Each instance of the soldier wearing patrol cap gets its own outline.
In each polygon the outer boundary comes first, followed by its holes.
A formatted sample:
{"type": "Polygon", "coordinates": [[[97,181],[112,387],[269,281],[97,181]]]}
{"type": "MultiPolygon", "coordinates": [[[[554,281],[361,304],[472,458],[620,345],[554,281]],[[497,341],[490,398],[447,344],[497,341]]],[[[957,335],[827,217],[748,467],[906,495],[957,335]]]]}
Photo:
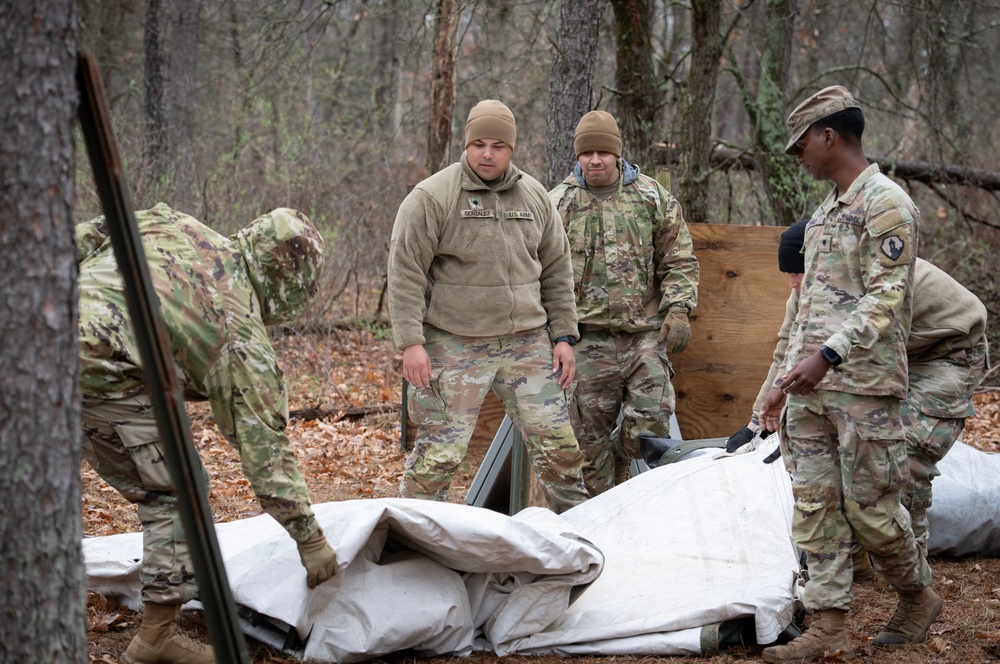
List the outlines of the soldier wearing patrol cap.
{"type": "MultiPolygon", "coordinates": [[[[915,540],[926,557],[929,534],[928,511],[932,502],[932,481],[939,473],[937,465],[953,446],[964,428],[966,419],[974,414],[972,396],[986,372],[988,362],[987,309],[976,296],[944,271],[927,261],[917,257],[914,271],[912,320],[906,344],[908,363],[908,393],[901,410],[906,432],[909,480],[901,500],[910,514],[915,540]]],[[[806,219],[782,232],[778,253],[779,270],[788,274],[791,290],[770,369],[753,408],[751,422],[728,440],[726,451],[731,453],[751,441],[759,429],[758,410],[784,364],[789,334],[794,324],[799,307],[799,292],[804,270],[803,242],[806,219]]],[[[875,573],[864,550],[857,546],[852,548],[853,580],[871,579],[875,573]]],[[[779,455],[771,454],[763,462],[772,463],[779,455]]]]}
{"type": "Polygon", "coordinates": [[[571,174],[550,192],[569,237],[581,338],[576,348],[577,372],[570,402],[571,419],[585,457],[584,478],[592,497],[627,479],[632,458],[641,458],[638,434],[645,433],[661,438],[670,438],[670,419],[675,407],[670,358],[684,351],[690,340],[689,314],[697,303],[699,266],[679,202],[663,187],[622,157],[622,141],[615,117],[597,109],[584,115],[576,127],[573,146],[578,159],[571,174]],[[620,409],[624,416],[620,427],[615,428],[620,409]]]}
{"type": "Polygon", "coordinates": [[[790,334],[784,367],[761,405],[759,417],[762,428],[782,431],[783,458],[792,476],[794,501],[792,533],[797,545],[806,555],[809,574],[802,601],[812,618],[808,631],[788,644],[764,649],[765,661],[814,661],[828,654],[853,655],[845,621],[851,599],[853,539],[869,551],[874,567],[899,594],[899,607],[873,644],[886,647],[923,641],[943,602],[930,587],[932,573],[914,538],[909,516],[900,501],[909,476],[901,404],[907,393],[906,341],[912,314],[912,289],[920,213],[904,191],[866,159],[861,143],[865,120],[859,104],[843,86],[831,86],[812,95],[792,111],[787,122],[790,134],[786,150],[815,179],[833,181],[834,189],[816,210],[805,228],[804,269],[798,314],[790,334]]]}
{"type": "Polygon", "coordinates": [[[576,363],[572,346],[578,335],[568,243],[556,212],[541,184],[511,163],[517,134],[513,112],[499,100],[483,100],[470,109],[465,134],[466,149],[460,160],[418,184],[400,205],[393,228],[388,266],[388,290],[393,339],[403,355],[403,375],[409,384],[408,413],[419,426],[413,450],[405,462],[399,496],[444,501],[456,468],[463,460],[486,392],[492,388],[525,438],[527,449],[549,506],[559,513],[588,499],[581,477],[583,458],[570,423],[564,390],[573,378],[576,363]]]}
{"type": "MultiPolygon", "coordinates": [[[[288,415],[287,393],[265,326],[293,319],[312,300],[323,261],[323,239],[303,214],[282,207],[257,219],[231,238],[224,237],[191,217],[161,204],[135,213],[152,280],[184,398],[209,401],[218,428],[239,452],[242,468],[263,510],[277,520],[295,541],[310,589],[337,573],[337,558],[314,518],[306,486],[284,431],[288,415]]],[[[121,658],[122,664],[183,662],[187,664],[215,663],[214,650],[179,633],[176,622],[182,604],[198,596],[189,550],[183,537],[175,490],[161,453],[158,431],[127,312],[123,284],[103,217],[77,226],[80,308],[79,326],[84,459],[113,487],[137,507],[143,530],[142,590],[143,616],[139,631],[121,658]]]]}

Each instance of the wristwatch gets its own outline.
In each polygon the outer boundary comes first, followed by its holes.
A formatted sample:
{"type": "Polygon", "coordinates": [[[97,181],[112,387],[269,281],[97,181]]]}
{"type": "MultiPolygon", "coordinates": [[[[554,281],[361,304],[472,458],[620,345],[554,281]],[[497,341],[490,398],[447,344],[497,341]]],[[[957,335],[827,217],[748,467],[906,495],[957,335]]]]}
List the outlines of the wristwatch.
{"type": "Polygon", "coordinates": [[[837,352],[825,345],[821,345],[819,350],[824,359],[829,362],[832,367],[835,367],[841,364],[843,360],[837,352]]]}
{"type": "Polygon", "coordinates": [[[555,343],[564,342],[568,343],[571,346],[575,346],[577,342],[575,339],[569,336],[559,336],[554,341],[555,343]]]}

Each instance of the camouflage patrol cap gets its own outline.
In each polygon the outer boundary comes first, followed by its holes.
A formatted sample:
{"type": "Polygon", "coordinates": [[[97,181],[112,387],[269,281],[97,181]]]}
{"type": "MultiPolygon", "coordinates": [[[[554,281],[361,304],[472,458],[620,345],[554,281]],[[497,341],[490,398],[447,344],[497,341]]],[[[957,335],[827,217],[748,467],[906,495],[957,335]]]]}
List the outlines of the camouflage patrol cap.
{"type": "Polygon", "coordinates": [[[785,153],[791,155],[796,154],[795,144],[805,133],[812,124],[837,112],[851,108],[860,108],[859,104],[845,87],[837,85],[825,88],[817,92],[798,105],[788,117],[786,123],[790,132],[790,138],[785,149],[785,153]]]}
{"type": "Polygon", "coordinates": [[[237,233],[233,238],[247,262],[251,281],[261,303],[263,322],[267,325],[277,324],[290,320],[302,312],[316,294],[318,280],[324,260],[324,243],[318,231],[303,213],[288,208],[278,208],[256,219],[237,233]]]}

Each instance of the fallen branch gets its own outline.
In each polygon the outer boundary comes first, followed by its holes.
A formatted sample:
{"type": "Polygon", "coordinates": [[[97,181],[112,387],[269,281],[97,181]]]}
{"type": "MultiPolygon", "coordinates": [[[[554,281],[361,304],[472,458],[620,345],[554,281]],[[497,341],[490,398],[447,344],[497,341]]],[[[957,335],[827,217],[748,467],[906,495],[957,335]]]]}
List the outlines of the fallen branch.
{"type": "Polygon", "coordinates": [[[368,404],[370,405],[354,406],[343,409],[325,409],[318,407],[299,409],[289,411],[289,419],[296,419],[304,421],[331,418],[334,422],[346,419],[360,419],[369,415],[398,412],[401,407],[397,404],[368,404]]]}
{"type": "MultiPolygon", "coordinates": [[[[895,160],[879,156],[868,158],[871,163],[878,163],[883,172],[908,181],[915,181],[927,184],[944,184],[970,186],[991,192],[1000,191],[1000,172],[965,166],[917,161],[895,160]]],[[[725,170],[736,168],[753,171],[757,169],[757,161],[753,154],[718,144],[712,151],[711,163],[714,168],[725,170]]],[[[654,146],[655,164],[663,166],[677,166],[679,162],[679,150],[674,146],[659,143],[654,146]]]]}

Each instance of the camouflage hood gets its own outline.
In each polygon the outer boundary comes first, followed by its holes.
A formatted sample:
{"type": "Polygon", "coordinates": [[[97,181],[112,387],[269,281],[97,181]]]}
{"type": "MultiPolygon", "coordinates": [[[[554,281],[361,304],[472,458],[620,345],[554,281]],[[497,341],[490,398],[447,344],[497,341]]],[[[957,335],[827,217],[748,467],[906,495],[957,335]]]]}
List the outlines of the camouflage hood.
{"type": "Polygon", "coordinates": [[[324,244],[320,234],[304,214],[293,209],[279,208],[256,219],[232,237],[238,246],[249,268],[249,277],[261,303],[263,322],[267,325],[275,325],[292,319],[303,311],[315,295],[324,259],[324,244]]]}

